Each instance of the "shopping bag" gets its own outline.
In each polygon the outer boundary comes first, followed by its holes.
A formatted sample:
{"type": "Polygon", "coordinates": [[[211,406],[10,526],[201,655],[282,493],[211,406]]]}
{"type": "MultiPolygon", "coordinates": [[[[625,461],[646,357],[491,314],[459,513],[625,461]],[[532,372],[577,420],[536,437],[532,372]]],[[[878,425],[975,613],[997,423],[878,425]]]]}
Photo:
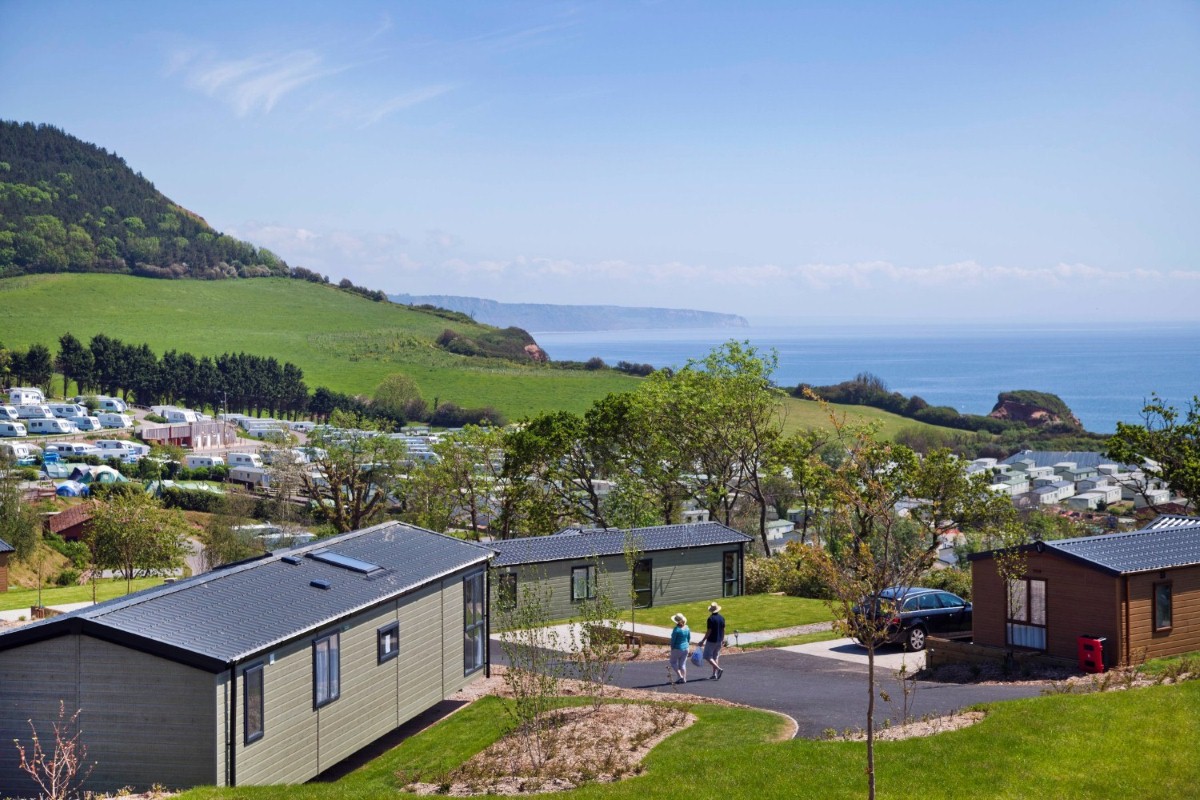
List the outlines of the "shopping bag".
{"type": "Polygon", "coordinates": [[[691,656],[691,660],[694,665],[699,666],[703,663],[702,648],[698,647],[692,651],[691,656]]]}

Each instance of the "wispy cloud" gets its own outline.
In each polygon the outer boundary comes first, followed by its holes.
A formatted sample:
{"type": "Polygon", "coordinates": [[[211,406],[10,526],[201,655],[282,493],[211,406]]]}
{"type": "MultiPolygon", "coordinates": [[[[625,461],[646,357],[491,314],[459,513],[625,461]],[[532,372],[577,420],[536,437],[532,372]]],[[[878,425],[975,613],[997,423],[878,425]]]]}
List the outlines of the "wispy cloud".
{"type": "Polygon", "coordinates": [[[237,59],[220,58],[193,50],[172,52],[168,61],[168,74],[183,72],[188,86],[229,105],[240,118],[254,113],[269,114],[285,96],[319,80],[351,69],[355,65],[329,65],[321,54],[312,50],[301,50],[237,59]]]}
{"type": "Polygon", "coordinates": [[[394,113],[413,107],[451,91],[454,87],[448,84],[442,84],[419,88],[394,97],[366,112],[359,127],[364,128],[374,124],[394,113]]]}

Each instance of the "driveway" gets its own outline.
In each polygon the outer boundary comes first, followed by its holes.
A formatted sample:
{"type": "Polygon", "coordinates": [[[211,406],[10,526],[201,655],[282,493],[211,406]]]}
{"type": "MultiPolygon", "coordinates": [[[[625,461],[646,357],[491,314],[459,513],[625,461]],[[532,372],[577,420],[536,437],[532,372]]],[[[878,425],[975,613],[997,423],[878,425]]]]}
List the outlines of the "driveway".
{"type": "MultiPolygon", "coordinates": [[[[799,737],[820,738],[830,729],[840,732],[864,727],[868,695],[865,664],[849,659],[796,651],[810,646],[796,648],[766,649],[726,655],[720,659],[725,672],[721,680],[708,680],[709,666],[689,667],[689,677],[695,678],[683,686],[668,685],[666,661],[625,663],[614,682],[617,686],[662,692],[666,696],[684,693],[702,697],[717,698],[787,714],[797,722],[799,737]]],[[[979,703],[1039,696],[1040,685],[956,684],[915,680],[909,704],[909,716],[942,715],[979,703]]],[[[889,694],[890,701],[876,703],[876,724],[881,726],[886,718],[893,725],[901,723],[904,714],[902,685],[891,668],[876,667],[876,690],[889,694]]],[[[493,640],[491,649],[492,663],[505,663],[499,644],[493,640]]]]}

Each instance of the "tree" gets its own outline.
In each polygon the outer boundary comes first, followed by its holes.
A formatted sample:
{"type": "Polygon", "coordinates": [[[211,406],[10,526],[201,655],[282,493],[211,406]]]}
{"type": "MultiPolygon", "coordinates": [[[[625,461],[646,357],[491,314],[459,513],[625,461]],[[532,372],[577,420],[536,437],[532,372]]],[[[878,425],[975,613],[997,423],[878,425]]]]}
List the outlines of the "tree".
{"type": "MultiPolygon", "coordinates": [[[[1181,412],[1154,394],[1142,411],[1143,424],[1137,425],[1118,422],[1116,432],[1108,441],[1104,454],[1118,463],[1140,465],[1144,475],[1164,481],[1175,493],[1184,497],[1187,505],[1193,509],[1200,505],[1200,396],[1193,396],[1186,410],[1181,412]]],[[[1148,487],[1141,487],[1144,495],[1148,487]]]]}
{"type": "Polygon", "coordinates": [[[24,377],[31,385],[48,388],[54,369],[54,361],[48,348],[41,344],[32,344],[24,356],[22,370],[24,377]]]}
{"type": "Polygon", "coordinates": [[[178,567],[189,550],[187,536],[190,529],[180,511],[162,508],[150,495],[120,495],[95,503],[89,534],[89,541],[98,567],[119,570],[127,581],[127,591],[131,590],[131,582],[136,575],[170,570],[178,567]]]}
{"type": "Polygon", "coordinates": [[[400,424],[408,421],[425,419],[428,414],[428,407],[426,402],[421,396],[415,381],[410,377],[401,373],[395,373],[388,376],[376,387],[372,400],[372,409],[377,413],[400,424]]]}
{"type": "Polygon", "coordinates": [[[375,423],[358,415],[334,410],[330,420],[331,428],[316,430],[310,438],[313,469],[301,472],[301,478],[305,491],[315,504],[314,514],[343,532],[361,528],[382,512],[399,488],[398,483],[406,465],[406,449],[404,443],[379,430],[375,423]]]}
{"type": "Polygon", "coordinates": [[[213,515],[203,531],[197,536],[203,548],[202,558],[206,568],[211,569],[221,565],[239,561],[263,552],[263,548],[255,540],[252,534],[242,528],[249,518],[251,509],[243,506],[253,503],[253,497],[231,495],[226,498],[225,507],[221,512],[213,515]]]}
{"type": "Polygon", "coordinates": [[[5,454],[0,457],[0,538],[12,546],[17,560],[35,565],[38,579],[38,605],[41,606],[42,570],[42,524],[36,510],[24,500],[21,485],[21,479],[13,461],[5,454]]]}
{"type": "Polygon", "coordinates": [[[908,448],[879,440],[874,426],[850,426],[831,413],[837,441],[845,449],[845,458],[832,472],[828,483],[833,512],[827,541],[831,556],[827,570],[833,608],[845,632],[864,644],[868,654],[867,769],[869,798],[876,793],[874,720],[876,689],[875,649],[886,640],[891,616],[881,595],[887,588],[913,586],[935,559],[945,533],[957,525],[983,526],[1003,523],[1011,513],[1011,505],[988,489],[984,476],[968,477],[961,465],[946,451],[934,451],[922,461],[908,448]]]}
{"type": "Polygon", "coordinates": [[[69,332],[59,338],[59,353],[55,360],[55,366],[63,377],[63,397],[69,396],[69,384],[71,380],[75,380],[79,393],[84,393],[89,382],[92,369],[92,354],[83,344],[69,332]]]}
{"type": "Polygon", "coordinates": [[[798,503],[801,514],[800,524],[801,542],[806,542],[813,522],[827,506],[832,469],[828,457],[828,436],[826,432],[811,429],[806,431],[799,431],[786,438],[779,439],[774,442],[768,456],[768,470],[779,478],[777,484],[779,492],[785,497],[798,503]]]}

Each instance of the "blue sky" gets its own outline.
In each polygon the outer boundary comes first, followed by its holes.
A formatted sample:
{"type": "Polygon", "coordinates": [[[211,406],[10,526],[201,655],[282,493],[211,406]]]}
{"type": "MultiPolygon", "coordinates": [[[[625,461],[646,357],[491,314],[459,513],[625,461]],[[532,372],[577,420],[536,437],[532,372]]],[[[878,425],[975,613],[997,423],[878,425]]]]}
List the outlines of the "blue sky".
{"type": "Polygon", "coordinates": [[[0,0],[0,117],[53,124],[121,155],[169,196],[222,230],[275,250],[289,262],[390,292],[468,294],[508,301],[656,305],[732,311],[752,318],[921,319],[1200,319],[1200,3],[1175,3],[437,3],[102,3],[0,0]]]}

